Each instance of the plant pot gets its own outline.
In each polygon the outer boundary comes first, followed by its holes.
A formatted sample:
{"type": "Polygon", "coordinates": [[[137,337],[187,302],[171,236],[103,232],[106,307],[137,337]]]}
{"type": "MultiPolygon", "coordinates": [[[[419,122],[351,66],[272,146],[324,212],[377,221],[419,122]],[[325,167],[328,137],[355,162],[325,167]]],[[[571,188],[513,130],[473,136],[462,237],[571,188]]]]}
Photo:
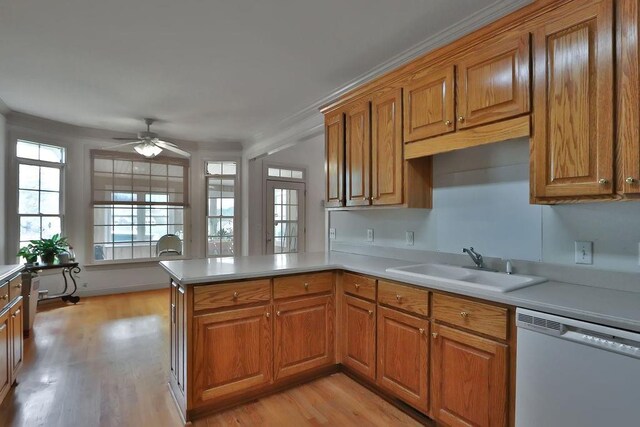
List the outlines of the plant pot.
{"type": "Polygon", "coordinates": [[[37,262],[37,256],[38,255],[26,258],[25,259],[25,264],[33,264],[37,262]]]}
{"type": "Polygon", "coordinates": [[[54,263],[56,254],[54,253],[45,253],[41,254],[41,259],[44,264],[52,264],[54,263]]]}
{"type": "Polygon", "coordinates": [[[60,264],[66,264],[70,262],[70,256],[68,252],[63,252],[59,254],[58,255],[57,257],[60,264]]]}

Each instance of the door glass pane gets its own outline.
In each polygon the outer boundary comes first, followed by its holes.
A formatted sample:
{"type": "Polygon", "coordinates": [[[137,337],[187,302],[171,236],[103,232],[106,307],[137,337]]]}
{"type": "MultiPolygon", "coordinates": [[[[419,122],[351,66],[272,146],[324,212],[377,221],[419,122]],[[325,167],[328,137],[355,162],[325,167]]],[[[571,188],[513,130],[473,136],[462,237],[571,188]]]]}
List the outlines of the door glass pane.
{"type": "Polygon", "coordinates": [[[273,223],[273,231],[274,253],[292,253],[298,251],[297,239],[298,235],[298,227],[299,207],[297,204],[299,190],[291,189],[282,189],[274,188],[274,201],[273,210],[274,214],[273,223]]]}

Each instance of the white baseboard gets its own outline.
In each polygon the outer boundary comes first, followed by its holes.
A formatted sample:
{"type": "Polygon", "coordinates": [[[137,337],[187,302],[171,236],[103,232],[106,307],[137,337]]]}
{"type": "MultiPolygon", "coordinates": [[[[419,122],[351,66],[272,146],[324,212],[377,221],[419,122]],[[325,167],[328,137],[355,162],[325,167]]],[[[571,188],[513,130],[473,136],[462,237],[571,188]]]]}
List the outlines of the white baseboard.
{"type": "Polygon", "coordinates": [[[85,289],[79,288],[75,295],[82,297],[86,297],[118,294],[136,292],[152,290],[164,289],[168,289],[168,281],[163,283],[159,284],[131,285],[133,286],[122,286],[115,288],[89,289],[85,289]]]}

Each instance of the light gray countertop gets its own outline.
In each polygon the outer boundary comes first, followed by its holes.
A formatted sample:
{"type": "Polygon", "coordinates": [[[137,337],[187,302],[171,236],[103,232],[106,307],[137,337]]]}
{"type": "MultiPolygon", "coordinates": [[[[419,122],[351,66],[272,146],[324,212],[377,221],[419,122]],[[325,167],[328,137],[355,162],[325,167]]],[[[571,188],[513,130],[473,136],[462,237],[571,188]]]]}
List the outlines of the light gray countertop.
{"type": "Polygon", "coordinates": [[[14,264],[12,265],[0,265],[0,283],[10,278],[22,270],[23,266],[22,264],[14,264]]]}
{"type": "Polygon", "coordinates": [[[386,272],[387,268],[415,264],[415,262],[338,252],[319,253],[286,254],[229,258],[164,261],[159,263],[175,281],[183,285],[209,284],[218,282],[335,269],[340,269],[405,283],[530,309],[605,325],[640,332],[640,292],[623,291],[552,281],[505,293],[470,288],[431,280],[427,281],[386,272]]]}

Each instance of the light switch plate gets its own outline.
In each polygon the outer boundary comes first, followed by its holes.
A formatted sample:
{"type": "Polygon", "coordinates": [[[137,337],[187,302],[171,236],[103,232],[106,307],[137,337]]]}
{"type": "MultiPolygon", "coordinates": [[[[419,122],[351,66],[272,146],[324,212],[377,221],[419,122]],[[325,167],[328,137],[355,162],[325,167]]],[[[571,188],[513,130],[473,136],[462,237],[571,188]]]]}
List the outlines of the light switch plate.
{"type": "Polygon", "coordinates": [[[368,228],[367,231],[366,241],[369,242],[373,242],[374,240],[374,229],[368,228]]]}
{"type": "Polygon", "coordinates": [[[329,237],[331,240],[335,240],[336,238],[336,229],[334,228],[329,228],[329,237]]]}
{"type": "Polygon", "coordinates": [[[415,245],[414,244],[414,232],[412,231],[406,231],[405,235],[406,245],[411,246],[415,245]]]}
{"type": "Polygon", "coordinates": [[[575,264],[593,264],[593,242],[587,241],[575,241],[575,264]]]}

